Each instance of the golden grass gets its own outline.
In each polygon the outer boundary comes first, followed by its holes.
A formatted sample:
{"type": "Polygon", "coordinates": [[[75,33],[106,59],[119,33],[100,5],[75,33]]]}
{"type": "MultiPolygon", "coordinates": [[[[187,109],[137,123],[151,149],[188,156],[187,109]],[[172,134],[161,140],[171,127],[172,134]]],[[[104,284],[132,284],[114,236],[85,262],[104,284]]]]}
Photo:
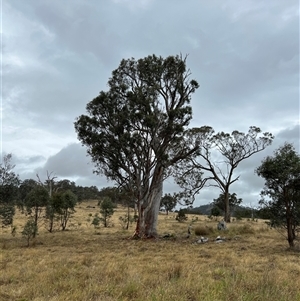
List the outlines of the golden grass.
{"type": "Polygon", "coordinates": [[[209,242],[205,244],[194,244],[198,237],[192,234],[190,238],[186,238],[188,226],[192,220],[192,216],[184,223],[176,222],[174,214],[159,216],[159,231],[161,235],[168,233],[173,235],[168,239],[146,240],[132,240],[128,239],[134,231],[134,225],[127,231],[122,229],[117,218],[126,212],[119,207],[113,218],[114,227],[95,229],[91,224],[92,218],[100,209],[86,208],[87,205],[96,206],[96,201],[79,205],[67,231],[49,233],[40,225],[39,235],[28,249],[20,233],[27,218],[19,213],[16,217],[17,235],[12,237],[9,229],[3,229],[0,243],[1,251],[0,300],[38,301],[43,300],[55,301],[76,300],[153,300],[177,301],[190,300],[236,300],[287,301],[300,300],[300,253],[288,251],[286,241],[274,230],[269,229],[263,221],[254,222],[242,221],[231,223],[227,232],[220,234],[226,237],[225,243],[216,244],[214,240],[219,233],[216,229],[216,221],[211,221],[202,215],[193,224],[193,228],[209,229],[209,242]]]}

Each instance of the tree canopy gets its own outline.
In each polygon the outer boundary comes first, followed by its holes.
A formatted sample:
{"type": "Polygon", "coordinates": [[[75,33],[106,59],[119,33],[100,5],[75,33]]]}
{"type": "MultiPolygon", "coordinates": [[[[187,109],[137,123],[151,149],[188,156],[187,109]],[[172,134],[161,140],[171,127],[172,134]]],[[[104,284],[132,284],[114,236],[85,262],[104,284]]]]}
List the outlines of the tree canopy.
{"type": "Polygon", "coordinates": [[[294,241],[300,228],[300,155],[296,153],[295,149],[292,144],[286,143],[284,145],[276,150],[275,151],[273,156],[269,156],[263,160],[261,165],[256,170],[257,175],[265,179],[265,186],[261,193],[262,197],[260,203],[262,207],[267,209],[270,215],[271,225],[278,227],[284,227],[287,231],[287,237],[290,247],[294,247],[294,241]]]}
{"type": "MultiPolygon", "coordinates": [[[[38,220],[41,215],[43,207],[44,209],[48,204],[50,199],[49,194],[49,193],[44,186],[40,185],[36,185],[27,195],[25,199],[25,207],[28,214],[33,216],[33,218],[35,225],[36,229],[38,229],[38,220]]],[[[35,232],[33,238],[37,233],[38,232],[35,232]]]]}
{"type": "MultiPolygon", "coordinates": [[[[242,203],[242,199],[237,197],[236,193],[232,193],[231,195],[230,192],[228,197],[229,199],[229,207],[231,212],[232,212],[234,208],[242,203]]],[[[225,194],[223,193],[221,193],[218,198],[213,200],[213,206],[216,207],[223,212],[225,211],[225,194]]]]}
{"type": "Polygon", "coordinates": [[[75,207],[77,203],[77,196],[70,190],[65,190],[67,191],[63,191],[55,193],[52,198],[51,203],[54,213],[55,213],[59,216],[61,229],[64,230],[66,229],[67,223],[70,217],[75,211],[75,207]]]}
{"type": "Polygon", "coordinates": [[[218,187],[224,194],[224,218],[226,222],[230,222],[229,190],[231,185],[239,179],[239,175],[234,175],[234,171],[242,161],[263,150],[272,143],[274,138],[272,134],[268,132],[262,133],[261,129],[252,125],[246,134],[236,130],[231,133],[219,132],[216,135],[212,127],[204,126],[203,127],[190,129],[187,133],[187,139],[190,145],[199,145],[199,149],[191,156],[179,162],[174,169],[174,173],[176,181],[184,190],[183,196],[188,201],[193,202],[195,195],[206,185],[218,187]]]}
{"type": "Polygon", "coordinates": [[[192,109],[190,105],[191,96],[199,86],[197,82],[189,79],[191,72],[186,67],[186,57],[178,56],[171,56],[164,58],[153,55],[138,60],[132,59],[122,60],[118,68],[112,72],[112,76],[108,82],[109,91],[101,91],[99,95],[86,105],[87,115],[80,115],[75,122],[75,129],[81,142],[85,146],[95,165],[95,172],[103,175],[131,193],[137,205],[139,214],[136,231],[137,236],[153,237],[157,235],[156,230],[157,219],[162,193],[163,180],[167,175],[168,167],[188,156],[196,150],[197,146],[191,149],[183,142],[183,137],[192,115],[192,109]]]}
{"type": "Polygon", "coordinates": [[[161,202],[161,207],[165,209],[168,216],[168,212],[173,210],[176,206],[177,202],[176,197],[171,195],[172,194],[166,194],[162,197],[161,202]]]}
{"type": "Polygon", "coordinates": [[[13,225],[13,219],[15,212],[14,206],[18,197],[18,189],[20,182],[19,176],[15,174],[13,170],[15,166],[12,163],[12,154],[8,154],[3,157],[3,161],[0,165],[0,218],[3,226],[9,225],[13,225]]]}
{"type": "Polygon", "coordinates": [[[113,215],[115,210],[114,210],[116,206],[115,205],[111,200],[109,197],[104,197],[102,201],[100,203],[100,212],[102,217],[101,219],[103,223],[104,227],[108,227],[110,217],[113,215]]]}

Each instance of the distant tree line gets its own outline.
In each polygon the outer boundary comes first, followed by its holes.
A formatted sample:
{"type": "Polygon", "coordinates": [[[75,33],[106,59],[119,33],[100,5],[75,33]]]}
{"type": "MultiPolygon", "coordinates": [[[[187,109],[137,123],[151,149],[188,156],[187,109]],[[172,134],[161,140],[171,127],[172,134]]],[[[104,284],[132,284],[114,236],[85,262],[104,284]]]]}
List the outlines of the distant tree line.
{"type": "Polygon", "coordinates": [[[66,179],[60,180],[56,180],[52,173],[47,173],[47,178],[43,182],[37,174],[37,179],[26,179],[21,181],[19,177],[14,171],[14,166],[12,163],[12,154],[8,154],[3,157],[3,161],[0,166],[0,220],[3,227],[10,226],[13,228],[13,220],[16,208],[29,217],[29,219],[24,229],[24,234],[29,238],[37,236],[38,226],[38,221],[42,219],[46,220],[46,227],[49,232],[53,231],[55,223],[59,223],[61,230],[65,230],[68,222],[70,218],[75,211],[76,204],[86,200],[98,200],[107,198],[114,203],[122,202],[117,189],[108,187],[100,190],[95,186],[85,187],[78,185],[74,182],[66,179]]]}
{"type": "MultiPolygon", "coordinates": [[[[97,227],[101,221],[106,228],[109,224],[109,220],[112,215],[117,204],[125,206],[129,209],[120,219],[124,229],[128,229],[129,223],[136,221],[137,215],[131,216],[129,208],[136,209],[134,197],[127,190],[115,187],[106,187],[99,190],[96,186],[86,187],[78,186],[73,182],[65,179],[57,182],[55,177],[47,173],[47,178],[43,183],[37,175],[37,180],[29,179],[22,181],[13,171],[12,154],[5,155],[0,167],[0,215],[2,226],[12,226],[13,233],[13,218],[17,207],[29,217],[22,234],[29,239],[37,235],[38,227],[38,221],[42,218],[46,220],[46,226],[49,232],[53,231],[54,222],[58,222],[61,230],[65,230],[68,222],[74,212],[77,203],[89,199],[97,199],[100,210],[101,217],[95,216],[92,224],[97,227]]],[[[236,218],[261,218],[270,220],[270,226],[286,230],[288,243],[292,248],[300,230],[300,177],[300,157],[291,144],[287,143],[274,152],[274,157],[270,156],[263,160],[261,165],[256,170],[257,174],[265,178],[266,182],[261,194],[260,209],[241,207],[242,199],[237,197],[235,193],[229,194],[230,214],[236,218]]],[[[168,212],[173,211],[178,203],[177,195],[165,194],[161,199],[160,208],[168,212]]],[[[210,204],[210,216],[219,217],[224,211],[224,192],[210,204]]],[[[193,214],[202,213],[200,208],[188,208],[177,211],[177,221],[186,221],[185,214],[191,213],[193,214]]]]}

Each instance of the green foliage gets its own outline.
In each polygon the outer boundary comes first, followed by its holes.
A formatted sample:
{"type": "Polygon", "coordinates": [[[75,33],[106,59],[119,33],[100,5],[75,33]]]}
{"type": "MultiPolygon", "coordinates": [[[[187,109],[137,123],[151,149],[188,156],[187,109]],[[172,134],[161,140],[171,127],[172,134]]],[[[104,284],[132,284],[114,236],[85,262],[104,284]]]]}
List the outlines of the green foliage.
{"type": "Polygon", "coordinates": [[[27,246],[29,246],[29,244],[30,240],[36,236],[38,232],[38,229],[35,220],[31,219],[29,219],[26,223],[22,232],[21,232],[23,237],[27,240],[27,246]]]}
{"type": "Polygon", "coordinates": [[[11,160],[12,162],[12,154],[8,154],[3,157],[3,161],[0,165],[0,219],[3,226],[13,225],[13,218],[15,213],[14,206],[18,197],[18,187],[20,183],[19,177],[13,171],[15,165],[12,165],[11,160]]]}
{"type": "Polygon", "coordinates": [[[36,223],[37,226],[38,219],[42,211],[45,207],[45,217],[49,220],[48,231],[52,233],[53,227],[54,215],[54,211],[51,204],[51,198],[49,197],[49,193],[48,188],[50,191],[48,184],[43,184],[38,177],[39,182],[32,179],[25,179],[21,184],[19,188],[19,195],[18,206],[22,211],[23,214],[25,209],[27,214],[34,214],[36,223]]]}
{"type": "Polygon", "coordinates": [[[46,207],[48,205],[49,201],[49,194],[47,190],[42,186],[41,185],[37,185],[28,193],[25,199],[25,204],[26,210],[28,214],[32,214],[33,213],[31,212],[36,210],[34,209],[41,210],[42,207],[46,207]]]}
{"type": "MultiPolygon", "coordinates": [[[[53,187],[52,188],[54,192],[54,193],[61,192],[71,191],[77,198],[77,202],[80,202],[84,200],[92,200],[99,199],[100,195],[98,188],[95,186],[85,187],[77,185],[76,184],[76,183],[67,179],[64,179],[56,182],[52,182],[53,187]]],[[[49,180],[45,181],[49,183],[49,180]]]]}
{"type": "Polygon", "coordinates": [[[128,228],[129,224],[132,224],[135,220],[134,216],[128,215],[130,214],[126,214],[124,215],[119,217],[120,224],[123,230],[128,230],[128,228]]]}
{"type": "Polygon", "coordinates": [[[6,205],[0,205],[0,214],[2,225],[3,226],[8,226],[13,224],[13,219],[15,212],[15,207],[13,205],[9,204],[4,204],[6,205]]]}
{"type": "Polygon", "coordinates": [[[93,219],[91,224],[94,225],[95,228],[99,228],[100,223],[101,219],[98,215],[98,212],[93,219]]]}
{"type": "Polygon", "coordinates": [[[235,212],[235,216],[236,220],[242,220],[242,219],[244,216],[243,211],[239,210],[236,210],[235,212]]]}
{"type": "Polygon", "coordinates": [[[36,229],[38,226],[38,219],[40,218],[43,208],[44,208],[49,204],[49,200],[50,200],[48,191],[41,185],[37,185],[28,193],[25,199],[25,206],[27,213],[33,217],[35,223],[36,229]]]}
{"type": "Polygon", "coordinates": [[[213,216],[217,217],[221,215],[221,211],[218,206],[214,206],[211,210],[211,216],[213,216]]]}
{"type": "Polygon", "coordinates": [[[53,214],[55,214],[59,217],[61,229],[64,231],[70,218],[75,211],[75,207],[77,203],[77,197],[72,191],[68,190],[66,191],[59,192],[53,195],[51,202],[52,210],[53,210],[53,214]]]}
{"type": "Polygon", "coordinates": [[[287,233],[287,237],[290,247],[294,247],[294,241],[300,229],[300,156],[296,152],[292,144],[286,143],[275,151],[273,157],[269,156],[263,160],[261,165],[256,170],[257,175],[263,177],[265,180],[265,186],[261,193],[262,199],[260,203],[263,208],[269,212],[271,225],[275,227],[282,227],[286,229],[287,233]]]}
{"type": "Polygon", "coordinates": [[[26,199],[28,195],[33,189],[39,185],[38,182],[32,179],[25,179],[21,184],[19,188],[19,197],[18,204],[17,204],[20,209],[24,210],[26,206],[26,199]]]}
{"type": "Polygon", "coordinates": [[[99,193],[99,197],[102,198],[108,197],[113,201],[111,202],[116,203],[120,202],[120,200],[119,196],[120,192],[119,192],[118,188],[114,187],[105,187],[101,189],[99,193]]]}
{"type": "Polygon", "coordinates": [[[44,186],[48,191],[50,195],[50,189],[52,192],[52,194],[70,191],[77,196],[77,202],[80,202],[84,200],[95,199],[100,199],[100,192],[96,186],[85,187],[76,185],[76,183],[67,179],[65,179],[58,181],[54,181],[55,176],[51,179],[48,173],[48,179],[44,183],[38,182],[32,179],[27,179],[22,182],[19,188],[19,195],[18,206],[23,210],[25,206],[25,200],[30,191],[37,186],[40,185],[44,186]],[[51,190],[50,187],[50,181],[51,183],[51,190]]]}
{"type": "Polygon", "coordinates": [[[84,200],[95,200],[100,198],[99,191],[97,187],[95,186],[85,187],[79,186],[75,186],[74,189],[67,189],[70,190],[77,196],[78,203],[84,200]]]}
{"type": "MultiPolygon", "coordinates": [[[[185,142],[185,131],[192,117],[192,109],[190,105],[191,96],[199,86],[195,80],[189,80],[190,72],[186,67],[186,59],[179,56],[171,56],[164,58],[152,55],[139,60],[132,59],[122,60],[118,68],[112,72],[112,76],[108,82],[109,91],[101,91],[99,95],[87,104],[87,115],[82,115],[75,121],[75,128],[79,139],[87,148],[87,152],[91,156],[96,168],[96,173],[103,174],[109,179],[114,181],[130,195],[132,200],[142,203],[138,208],[146,208],[160,202],[160,194],[155,191],[162,186],[163,178],[167,174],[166,169],[185,157],[196,151],[197,147],[191,148],[185,142]]],[[[152,214],[152,210],[148,210],[147,214],[152,214]]],[[[150,216],[144,218],[151,220],[150,216]]],[[[152,231],[154,227],[148,227],[152,231]]]]}
{"type": "Polygon", "coordinates": [[[241,220],[242,218],[246,218],[254,220],[254,214],[257,215],[257,210],[246,208],[239,208],[241,209],[236,209],[234,212],[234,216],[237,220],[241,220]]]}
{"type": "Polygon", "coordinates": [[[162,197],[161,201],[161,205],[160,206],[166,210],[166,211],[168,215],[168,212],[173,210],[176,206],[177,202],[176,198],[170,194],[166,194],[162,197]]]}
{"type": "Polygon", "coordinates": [[[176,219],[177,221],[182,222],[187,220],[188,218],[186,215],[187,210],[185,209],[180,209],[177,214],[176,219]]]}
{"type": "Polygon", "coordinates": [[[48,225],[47,230],[51,233],[53,230],[54,226],[54,222],[56,219],[55,210],[53,206],[53,198],[51,198],[48,205],[46,207],[46,213],[45,217],[47,221],[48,219],[48,225]]]}
{"type": "Polygon", "coordinates": [[[101,201],[100,206],[100,213],[102,217],[101,220],[103,223],[104,227],[108,227],[109,223],[109,220],[114,213],[114,210],[115,206],[111,200],[110,198],[106,197],[101,201]]]}
{"type": "MultiPolygon", "coordinates": [[[[214,199],[212,204],[222,212],[226,211],[225,210],[225,193],[221,193],[217,199],[214,199]]],[[[231,211],[233,211],[234,208],[242,203],[242,199],[237,197],[236,193],[230,194],[230,192],[228,196],[229,200],[229,206],[231,211]]]]}
{"type": "Polygon", "coordinates": [[[272,214],[270,208],[266,206],[267,207],[262,206],[257,212],[257,216],[262,219],[268,219],[268,220],[272,219],[272,214]]]}
{"type": "Polygon", "coordinates": [[[185,82],[189,74],[186,70],[185,60],[178,56],[165,59],[153,55],[137,61],[133,59],[122,60],[118,69],[114,71],[108,83],[110,92],[103,92],[86,106],[89,116],[81,115],[75,123],[75,128],[82,143],[88,147],[88,151],[96,165],[99,173],[103,173],[112,180],[125,179],[123,175],[119,173],[119,167],[127,173],[131,172],[124,164],[124,159],[139,158],[139,161],[131,160],[131,165],[140,164],[143,157],[139,157],[138,154],[143,154],[157,147],[159,142],[165,142],[155,151],[160,160],[168,161],[167,151],[172,137],[182,136],[184,128],[191,118],[191,107],[187,105],[190,101],[190,95],[199,87],[196,81],[185,82]],[[162,110],[160,104],[169,100],[168,107],[162,110]],[[152,145],[148,144],[152,139],[152,145]]]}

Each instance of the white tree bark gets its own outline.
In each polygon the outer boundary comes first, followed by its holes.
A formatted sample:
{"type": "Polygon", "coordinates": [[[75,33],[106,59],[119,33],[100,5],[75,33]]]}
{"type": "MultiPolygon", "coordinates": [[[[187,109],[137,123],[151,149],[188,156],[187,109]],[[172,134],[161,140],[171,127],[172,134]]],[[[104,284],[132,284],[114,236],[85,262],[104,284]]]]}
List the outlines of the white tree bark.
{"type": "Polygon", "coordinates": [[[163,191],[163,168],[157,168],[154,173],[151,183],[148,184],[151,186],[148,190],[149,192],[145,195],[143,199],[137,201],[138,213],[138,219],[135,230],[134,237],[145,238],[153,238],[157,237],[157,226],[159,210],[163,191]]]}
{"type": "Polygon", "coordinates": [[[153,191],[152,198],[152,206],[150,206],[149,210],[147,210],[145,218],[145,236],[148,238],[156,238],[158,234],[157,233],[157,226],[159,210],[163,191],[163,180],[161,179],[160,183],[157,184],[157,189],[156,187],[153,191]]]}

